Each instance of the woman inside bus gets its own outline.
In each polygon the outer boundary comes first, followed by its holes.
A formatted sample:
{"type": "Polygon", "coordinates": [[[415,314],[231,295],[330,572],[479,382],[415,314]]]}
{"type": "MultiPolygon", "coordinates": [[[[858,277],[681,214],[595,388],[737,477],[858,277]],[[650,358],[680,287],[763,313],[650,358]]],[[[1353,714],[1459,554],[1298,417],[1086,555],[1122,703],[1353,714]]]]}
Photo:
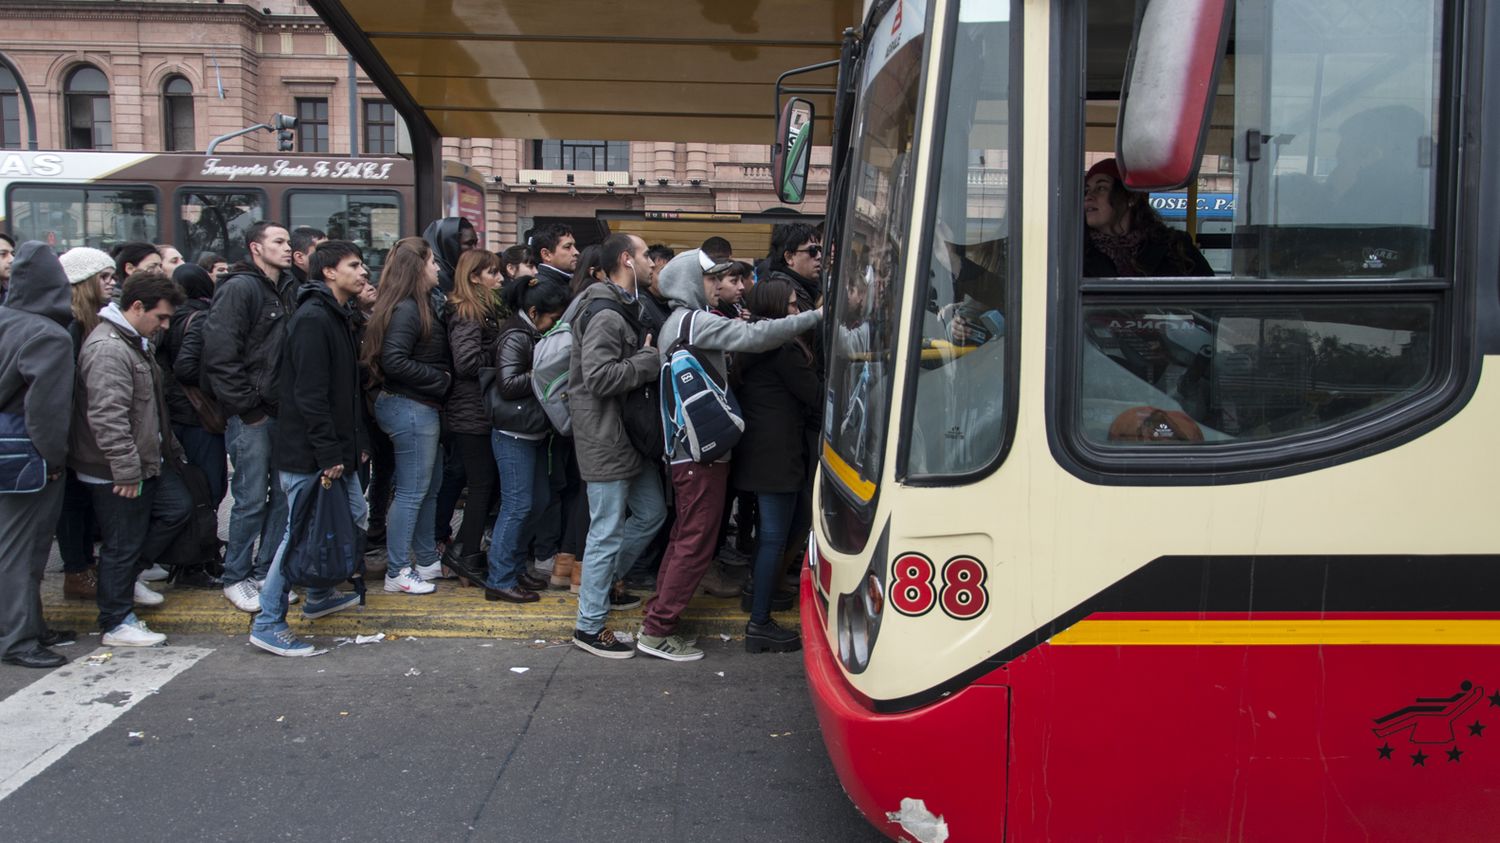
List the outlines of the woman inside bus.
{"type": "MultiPolygon", "coordinates": [[[[754,556],[750,619],[746,628],[746,649],[751,652],[784,652],[801,648],[797,632],[780,628],[770,616],[770,610],[790,608],[795,595],[777,589],[786,564],[785,551],[799,496],[809,481],[808,429],[817,430],[822,394],[819,378],[813,367],[813,353],[804,336],[799,337],[771,352],[737,353],[731,374],[746,426],[731,461],[731,484],[737,489],[756,493],[759,539],[754,556]]],[[[753,286],[745,298],[753,320],[776,319],[799,313],[797,290],[787,281],[775,277],[753,286]]]]}
{"type": "Polygon", "coordinates": [[[379,388],[374,414],[381,429],[391,438],[395,455],[395,495],[388,515],[386,541],[388,558],[385,591],[422,595],[435,589],[428,581],[439,577],[442,571],[432,531],[418,526],[433,524],[437,491],[442,477],[440,452],[441,410],[452,382],[447,336],[437,305],[438,267],[430,246],[420,238],[406,238],[397,242],[383,271],[362,352],[373,384],[379,388]]]}
{"type": "Polygon", "coordinates": [[[454,543],[448,546],[443,559],[450,570],[472,584],[484,585],[486,559],[481,550],[483,532],[496,492],[497,475],[490,445],[491,419],[479,381],[480,369],[492,366],[495,343],[500,335],[501,312],[495,296],[502,282],[500,257],[485,249],[472,249],[459,256],[446,311],[448,315],[448,341],[453,363],[453,386],[445,407],[448,433],[462,463],[468,489],[463,520],[454,543]]]}
{"type": "MultiPolygon", "coordinates": [[[[57,539],[64,572],[64,597],[94,600],[97,586],[93,540],[96,529],[90,492],[70,468],[66,473],[63,504],[58,520],[57,539]]],[[[61,264],[70,282],[72,319],[68,331],[72,340],[75,360],[85,339],[100,322],[99,313],[114,290],[115,263],[105,252],[89,247],[75,247],[62,256],[61,264]]]]}
{"type": "Polygon", "coordinates": [[[496,355],[495,387],[504,401],[491,436],[492,456],[504,490],[500,510],[495,522],[489,554],[485,599],[520,603],[535,602],[548,582],[528,574],[528,522],[547,507],[551,496],[547,458],[550,425],[532,390],[531,374],[535,342],[558,320],[568,302],[568,292],[559,283],[519,275],[504,291],[511,315],[503,326],[496,355]]]}
{"type": "Polygon", "coordinates": [[[1186,233],[1169,228],[1149,205],[1147,194],[1128,191],[1123,184],[1115,159],[1105,159],[1094,164],[1086,173],[1083,206],[1086,229],[1083,270],[1083,277],[1208,277],[1215,273],[1186,233]]]}

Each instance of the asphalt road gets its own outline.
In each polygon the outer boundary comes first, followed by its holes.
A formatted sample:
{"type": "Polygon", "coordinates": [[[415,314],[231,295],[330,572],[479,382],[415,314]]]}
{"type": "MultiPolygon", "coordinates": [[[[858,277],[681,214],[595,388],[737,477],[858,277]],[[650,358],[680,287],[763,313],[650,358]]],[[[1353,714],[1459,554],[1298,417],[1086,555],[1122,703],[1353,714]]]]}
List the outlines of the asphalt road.
{"type": "Polygon", "coordinates": [[[745,655],[741,641],[703,640],[707,659],[683,665],[642,657],[622,662],[602,660],[557,642],[430,638],[357,645],[317,639],[332,651],[312,659],[281,659],[250,648],[242,637],[174,636],[170,647],[147,651],[119,650],[100,664],[96,637],[63,649],[76,663],[53,673],[0,666],[0,841],[264,840],[771,841],[882,841],[849,804],[825,756],[796,655],[745,655]]]}

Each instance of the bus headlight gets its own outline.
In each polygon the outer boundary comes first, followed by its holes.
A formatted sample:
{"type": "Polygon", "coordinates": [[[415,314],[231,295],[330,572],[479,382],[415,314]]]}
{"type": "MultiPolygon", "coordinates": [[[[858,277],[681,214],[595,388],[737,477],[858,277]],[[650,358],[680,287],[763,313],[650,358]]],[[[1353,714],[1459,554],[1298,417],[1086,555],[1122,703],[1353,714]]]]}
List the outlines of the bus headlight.
{"type": "Polygon", "coordinates": [[[872,560],[872,568],[852,593],[840,595],[838,602],[838,637],[840,658],[847,669],[852,673],[861,673],[868,665],[872,648],[879,629],[884,606],[884,589],[882,581],[873,568],[878,560],[872,560]]]}

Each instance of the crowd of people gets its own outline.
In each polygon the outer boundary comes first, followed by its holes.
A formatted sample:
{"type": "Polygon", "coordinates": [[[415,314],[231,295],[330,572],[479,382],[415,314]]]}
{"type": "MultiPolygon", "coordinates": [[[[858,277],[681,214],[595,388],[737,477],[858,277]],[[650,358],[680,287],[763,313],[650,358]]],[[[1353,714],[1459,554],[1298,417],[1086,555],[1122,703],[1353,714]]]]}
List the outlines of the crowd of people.
{"type": "Polygon", "coordinates": [[[103,645],[148,647],[165,641],[136,611],[171,599],[148,582],[221,590],[230,607],[254,615],[250,643],[284,657],[315,653],[285,622],[291,603],[311,620],[359,605],[365,587],[293,590],[283,567],[294,516],[319,486],[344,488],[363,551],[385,560],[383,590],[419,600],[450,576],[481,589],[486,599],[529,604],[550,587],[578,597],[573,644],[602,658],[630,658],[638,652],[680,662],[704,657],[680,619],[695,593],[740,597],[751,652],[796,650],[801,640],[770,614],[793,605],[798,540],[810,524],[810,488],[821,405],[821,231],[803,223],[777,226],[769,256],[757,265],[734,259],[731,243],[719,236],[681,254],[622,232],[580,250],[570,228],[552,223],[500,253],[485,250],[468,220],[454,216],[394,244],[374,280],[359,245],[265,220],[248,229],[246,259],[233,265],[210,253],[188,263],[173,246],[125,242],[107,253],[80,245],[58,255],[48,244],[0,239],[0,654],[7,663],[50,668],[67,660],[50,648],[76,636],[43,620],[39,588],[54,537],[62,560],[64,598],[96,601],[103,645]],[[671,401],[662,366],[686,349],[743,418],[737,446],[705,456],[671,401]],[[633,642],[609,629],[609,612],[637,607],[650,591],[643,627],[633,642]],[[214,515],[227,492],[232,498],[224,544],[218,541],[214,515]],[[658,439],[638,434],[643,406],[654,410],[658,439]]]}

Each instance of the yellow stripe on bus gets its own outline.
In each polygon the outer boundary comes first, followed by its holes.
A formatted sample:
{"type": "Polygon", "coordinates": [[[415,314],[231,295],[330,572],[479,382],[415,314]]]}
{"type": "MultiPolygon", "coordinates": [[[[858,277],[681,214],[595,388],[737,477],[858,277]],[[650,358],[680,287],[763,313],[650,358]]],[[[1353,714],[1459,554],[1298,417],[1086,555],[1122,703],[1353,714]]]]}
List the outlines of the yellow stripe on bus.
{"type": "Polygon", "coordinates": [[[876,483],[864,480],[853,467],[848,464],[826,441],[823,446],[823,456],[829,468],[840,481],[863,503],[869,503],[874,497],[876,490],[876,483]]]}
{"type": "Polygon", "coordinates": [[[1053,646],[1310,645],[1500,645],[1500,620],[1431,619],[1415,620],[1336,620],[1085,620],[1054,636],[1050,642],[1053,646]]]}

